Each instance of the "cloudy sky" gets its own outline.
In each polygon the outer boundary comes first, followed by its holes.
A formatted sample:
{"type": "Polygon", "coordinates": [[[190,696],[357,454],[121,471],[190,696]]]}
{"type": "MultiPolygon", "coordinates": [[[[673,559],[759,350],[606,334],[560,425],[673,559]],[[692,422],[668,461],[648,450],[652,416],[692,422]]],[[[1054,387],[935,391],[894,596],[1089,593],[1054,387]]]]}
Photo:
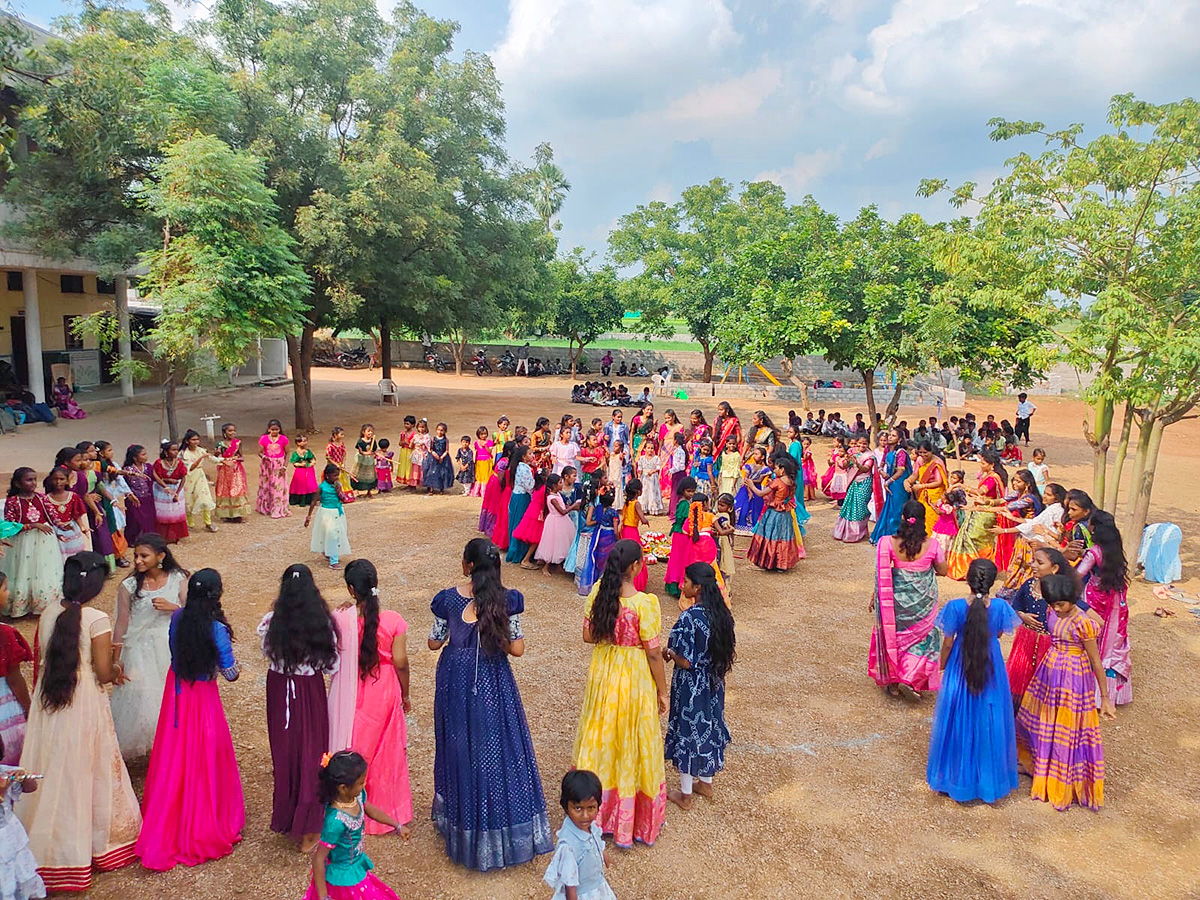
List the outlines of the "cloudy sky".
{"type": "MultiPolygon", "coordinates": [[[[1129,91],[1154,102],[1172,101],[1200,89],[1200,0],[416,0],[428,13],[462,23],[458,47],[489,51],[504,83],[512,155],[528,158],[537,142],[549,140],[574,187],[563,210],[563,243],[601,250],[617,217],[650,200],[673,200],[683,187],[719,176],[735,182],[770,178],[785,187],[794,201],[809,193],[844,216],[875,202],[889,218],[913,210],[937,219],[951,214],[943,199],[922,201],[913,196],[920,178],[935,176],[988,183],[1018,147],[988,142],[986,122],[993,116],[1041,120],[1055,126],[1081,121],[1093,132],[1101,128],[1110,95],[1129,91]]],[[[71,6],[59,0],[11,0],[18,13],[43,25],[71,6]]]]}

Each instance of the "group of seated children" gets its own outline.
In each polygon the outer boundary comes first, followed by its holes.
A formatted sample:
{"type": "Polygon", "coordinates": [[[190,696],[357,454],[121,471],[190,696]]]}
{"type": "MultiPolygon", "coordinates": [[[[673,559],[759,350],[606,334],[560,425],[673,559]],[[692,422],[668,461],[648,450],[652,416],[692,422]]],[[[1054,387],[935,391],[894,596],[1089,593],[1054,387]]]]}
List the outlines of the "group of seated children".
{"type": "Polygon", "coordinates": [[[585,404],[607,406],[639,407],[651,401],[650,389],[646,386],[639,395],[631,396],[626,386],[622,383],[614,387],[611,381],[601,382],[597,381],[574,385],[572,389],[571,402],[585,404]]]}

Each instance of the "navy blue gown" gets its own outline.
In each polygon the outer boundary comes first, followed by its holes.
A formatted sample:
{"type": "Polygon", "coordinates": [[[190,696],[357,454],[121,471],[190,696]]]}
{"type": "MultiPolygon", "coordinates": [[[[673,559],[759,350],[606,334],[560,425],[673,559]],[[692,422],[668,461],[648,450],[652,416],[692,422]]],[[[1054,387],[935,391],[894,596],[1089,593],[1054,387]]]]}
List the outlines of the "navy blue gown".
{"type": "Polygon", "coordinates": [[[671,683],[669,716],[665,740],[665,757],[672,761],[678,771],[697,777],[711,777],[724,768],[724,750],[732,740],[724,718],[725,692],[724,680],[714,680],[708,646],[711,632],[706,611],[697,604],[683,611],[671,631],[668,641],[668,648],[688,661],[689,668],[675,667],[671,683]]]}
{"type": "MultiPolygon", "coordinates": [[[[479,645],[476,624],[463,622],[462,614],[470,600],[451,587],[438,593],[430,604],[435,620],[431,638],[448,641],[437,663],[434,708],[435,742],[433,822],[445,840],[447,856],[464,866],[482,871],[521,864],[555,849],[543,791],[524,710],[507,654],[487,655],[479,645]]],[[[519,618],[525,603],[520,591],[508,590],[511,639],[522,637],[519,618]]]]}

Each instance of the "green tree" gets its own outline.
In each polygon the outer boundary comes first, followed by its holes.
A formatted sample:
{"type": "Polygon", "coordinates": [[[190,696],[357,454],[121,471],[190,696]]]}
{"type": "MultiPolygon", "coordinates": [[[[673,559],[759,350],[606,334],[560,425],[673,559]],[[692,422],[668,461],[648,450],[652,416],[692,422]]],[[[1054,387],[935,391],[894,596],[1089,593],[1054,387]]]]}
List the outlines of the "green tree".
{"type": "MultiPolygon", "coordinates": [[[[1054,131],[1037,122],[991,120],[993,141],[1040,136],[1048,149],[1037,155],[1022,152],[1006,162],[1006,171],[984,195],[970,182],[952,191],[952,204],[979,203],[974,228],[960,237],[945,260],[960,279],[1006,300],[1063,320],[1050,340],[1062,346],[1062,358],[1095,378],[1086,392],[1094,410],[1083,430],[1093,448],[1093,497],[1114,511],[1134,423],[1139,435],[1133,464],[1134,498],[1123,516],[1129,534],[1138,535],[1147,515],[1162,430],[1189,415],[1200,398],[1196,349],[1200,334],[1196,300],[1200,277],[1200,103],[1192,99],[1157,106],[1120,94],[1110,101],[1107,133],[1085,143],[1081,124],[1054,131]],[[1116,407],[1126,404],[1111,472],[1109,461],[1116,407]]],[[[929,180],[920,189],[927,195],[947,188],[944,180],[929,180]]]]}
{"type": "Polygon", "coordinates": [[[549,143],[543,142],[535,150],[533,168],[529,171],[528,176],[533,195],[533,206],[542,221],[546,234],[552,234],[561,228],[561,223],[556,220],[571,186],[562,170],[554,161],[553,149],[549,143]]]}
{"type": "Polygon", "coordinates": [[[225,369],[243,362],[257,335],[288,333],[299,325],[310,283],[293,252],[293,241],[277,222],[278,211],[271,191],[263,184],[263,162],[245,152],[235,151],[218,138],[209,135],[196,135],[168,146],[149,183],[139,193],[139,201],[162,226],[163,246],[142,255],[147,272],[140,283],[142,292],[162,304],[154,326],[147,336],[153,353],[168,368],[163,390],[171,439],[178,439],[179,431],[175,413],[175,391],[181,375],[209,356],[225,369]]]}
{"type": "Polygon", "coordinates": [[[550,263],[551,279],[548,286],[549,291],[538,319],[538,326],[542,332],[568,340],[571,376],[575,377],[578,362],[585,348],[605,332],[613,328],[621,321],[625,308],[616,271],[610,266],[593,267],[594,254],[586,254],[583,248],[576,248],[568,255],[550,263]]]}
{"type": "Polygon", "coordinates": [[[736,280],[736,259],[743,246],[754,240],[777,235],[787,227],[790,215],[782,188],[769,182],[746,184],[735,199],[732,186],[722,179],[684,189],[680,201],[673,205],[657,202],[642,206],[623,217],[609,237],[610,256],[620,266],[640,266],[641,271],[631,279],[632,302],[643,312],[643,326],[649,333],[663,332],[670,316],[681,317],[704,354],[704,381],[712,381],[713,366],[719,347],[718,324],[729,311],[736,280]]]}

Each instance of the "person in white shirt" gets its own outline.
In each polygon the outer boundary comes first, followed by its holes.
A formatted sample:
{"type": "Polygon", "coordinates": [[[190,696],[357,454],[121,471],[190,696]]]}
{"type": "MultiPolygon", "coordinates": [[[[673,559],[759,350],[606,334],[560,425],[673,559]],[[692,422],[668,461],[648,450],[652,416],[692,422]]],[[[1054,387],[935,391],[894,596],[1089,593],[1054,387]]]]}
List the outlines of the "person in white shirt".
{"type": "Polygon", "coordinates": [[[1023,392],[1018,395],[1018,401],[1014,431],[1018,439],[1023,438],[1027,447],[1030,442],[1030,421],[1037,408],[1035,404],[1029,401],[1027,393],[1023,392]]]}

